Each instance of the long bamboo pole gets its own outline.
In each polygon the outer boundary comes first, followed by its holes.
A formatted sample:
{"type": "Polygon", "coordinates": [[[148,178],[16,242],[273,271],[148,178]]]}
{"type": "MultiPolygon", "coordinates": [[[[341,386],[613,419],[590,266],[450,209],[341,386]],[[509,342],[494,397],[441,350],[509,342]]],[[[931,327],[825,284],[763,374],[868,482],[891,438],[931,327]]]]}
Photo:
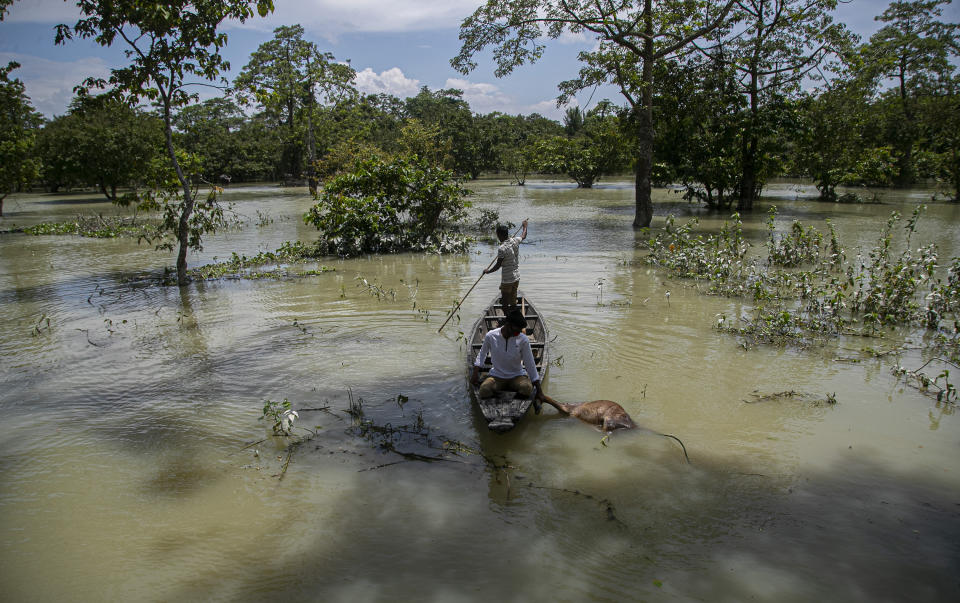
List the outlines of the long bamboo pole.
{"type": "MultiPolygon", "coordinates": [[[[470,288],[457,305],[451,312],[438,330],[439,334],[445,326],[456,313],[469,295],[486,273],[486,271],[493,267],[496,262],[497,258],[495,257],[470,288]]],[[[514,237],[522,230],[523,226],[521,222],[521,226],[513,235],[514,237]]],[[[528,219],[523,220],[528,222],[528,219]]]]}

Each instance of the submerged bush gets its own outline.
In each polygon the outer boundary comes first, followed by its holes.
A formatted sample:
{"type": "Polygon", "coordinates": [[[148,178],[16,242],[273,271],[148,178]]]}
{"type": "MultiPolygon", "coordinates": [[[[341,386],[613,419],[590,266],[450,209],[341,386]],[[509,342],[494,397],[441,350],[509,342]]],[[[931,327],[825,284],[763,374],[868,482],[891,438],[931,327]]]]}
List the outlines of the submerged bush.
{"type": "Polygon", "coordinates": [[[465,251],[470,240],[460,232],[459,224],[469,203],[464,199],[469,192],[453,179],[452,172],[428,164],[415,157],[386,160],[375,157],[357,163],[353,172],[337,175],[326,182],[316,204],[304,217],[305,222],[313,225],[322,233],[318,244],[326,253],[343,256],[353,256],[365,253],[385,253],[423,250],[444,253],[465,251]]]}
{"type": "Polygon", "coordinates": [[[740,317],[740,326],[730,325],[724,317],[717,324],[720,329],[746,336],[757,342],[804,344],[842,333],[853,333],[850,326],[860,324],[869,332],[888,325],[924,326],[935,331],[935,346],[955,359],[960,345],[960,258],[954,258],[944,281],[936,278],[938,252],[933,243],[913,249],[910,242],[925,206],[918,206],[904,225],[904,244],[897,244],[896,228],[902,216],[894,211],[867,259],[858,257],[854,264],[847,263],[846,252],[829,220],[830,236],[827,242],[817,229],[794,222],[787,234],[775,233],[775,208],[771,209],[766,258],[747,259],[738,214],[715,235],[694,234],[695,219],[679,227],[669,215],[663,232],[648,242],[647,262],[668,270],[675,276],[709,281],[711,294],[750,298],[755,304],[749,316],[740,317]],[[893,249],[903,246],[899,255],[893,249]]]}

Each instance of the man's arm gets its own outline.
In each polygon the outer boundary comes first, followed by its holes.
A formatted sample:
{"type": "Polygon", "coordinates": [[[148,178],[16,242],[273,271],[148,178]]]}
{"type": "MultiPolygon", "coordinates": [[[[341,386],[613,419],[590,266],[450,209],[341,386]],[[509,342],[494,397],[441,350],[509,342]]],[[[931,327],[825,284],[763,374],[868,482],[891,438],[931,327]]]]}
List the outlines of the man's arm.
{"type": "Polygon", "coordinates": [[[499,255],[494,265],[490,268],[483,271],[484,274],[489,274],[494,272],[500,269],[502,263],[502,259],[499,255]]]}
{"type": "Polygon", "coordinates": [[[489,337],[485,336],[480,349],[474,361],[473,372],[471,378],[471,382],[475,384],[479,383],[480,368],[482,367],[488,353],[489,347],[488,340],[489,342],[489,337]]]}
{"type": "Polygon", "coordinates": [[[521,352],[523,364],[534,387],[534,398],[539,399],[542,394],[540,390],[540,378],[530,344],[529,339],[524,338],[521,352]]]}

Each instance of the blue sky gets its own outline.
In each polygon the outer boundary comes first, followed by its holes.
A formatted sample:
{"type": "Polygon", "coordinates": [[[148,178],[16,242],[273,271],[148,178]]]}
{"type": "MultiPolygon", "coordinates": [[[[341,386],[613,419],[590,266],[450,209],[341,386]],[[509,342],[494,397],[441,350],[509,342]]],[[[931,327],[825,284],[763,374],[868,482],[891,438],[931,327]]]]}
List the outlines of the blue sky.
{"type": "MultiPolygon", "coordinates": [[[[591,41],[572,37],[551,43],[543,59],[532,66],[523,66],[508,78],[496,79],[489,58],[480,57],[478,68],[467,77],[451,69],[449,61],[459,51],[459,24],[481,4],[481,0],[275,0],[276,12],[264,19],[256,18],[243,25],[227,26],[228,46],[224,53],[235,75],[247,62],[251,52],[271,38],[273,29],[281,25],[302,24],[308,38],[340,60],[348,60],[358,73],[357,86],[364,92],[386,92],[403,98],[417,93],[420,87],[461,89],[474,112],[482,113],[497,111],[512,114],[537,112],[558,120],[563,113],[555,104],[558,82],[577,75],[576,53],[593,45],[591,41]]],[[[110,67],[123,63],[120,49],[103,49],[89,41],[72,41],[63,46],[54,46],[54,24],[74,22],[78,16],[74,3],[61,0],[17,0],[0,26],[0,65],[14,59],[23,66],[13,73],[24,82],[35,107],[49,117],[63,113],[72,96],[72,88],[87,76],[106,77],[110,67]]],[[[873,17],[887,8],[888,0],[852,0],[840,4],[835,16],[865,37],[877,29],[873,17]]],[[[606,97],[621,105],[621,100],[613,89],[583,93],[575,102],[587,107],[606,97]]],[[[945,8],[943,21],[960,22],[960,5],[954,3],[945,8]]]]}

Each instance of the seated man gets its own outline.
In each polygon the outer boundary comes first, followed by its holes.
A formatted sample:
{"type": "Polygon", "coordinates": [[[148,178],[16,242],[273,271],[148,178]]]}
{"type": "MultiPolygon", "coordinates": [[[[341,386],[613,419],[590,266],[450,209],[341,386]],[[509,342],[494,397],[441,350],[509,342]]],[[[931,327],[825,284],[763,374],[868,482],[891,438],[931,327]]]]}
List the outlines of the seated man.
{"type": "Polygon", "coordinates": [[[493,397],[500,391],[516,391],[519,397],[526,398],[534,397],[535,412],[539,414],[541,406],[540,378],[536,366],[529,339],[523,331],[526,326],[526,321],[520,309],[515,309],[507,314],[505,322],[501,327],[488,332],[476,357],[471,380],[475,385],[479,384],[479,396],[483,398],[493,397]],[[488,353],[491,357],[492,367],[489,375],[483,382],[479,383],[479,374],[488,353]]]}

